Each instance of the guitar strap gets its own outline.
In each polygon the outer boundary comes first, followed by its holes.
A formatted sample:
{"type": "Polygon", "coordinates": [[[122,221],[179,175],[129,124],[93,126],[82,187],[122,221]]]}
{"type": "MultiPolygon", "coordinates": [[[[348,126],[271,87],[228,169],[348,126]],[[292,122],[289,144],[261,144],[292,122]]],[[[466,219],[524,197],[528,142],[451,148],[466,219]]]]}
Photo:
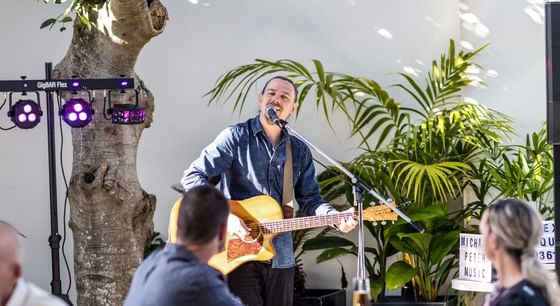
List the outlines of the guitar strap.
{"type": "Polygon", "coordinates": [[[283,187],[282,206],[283,216],[285,219],[293,217],[294,208],[293,191],[293,170],[292,163],[293,165],[292,156],[292,148],[289,134],[286,141],[286,158],[284,166],[284,176],[283,187]]]}

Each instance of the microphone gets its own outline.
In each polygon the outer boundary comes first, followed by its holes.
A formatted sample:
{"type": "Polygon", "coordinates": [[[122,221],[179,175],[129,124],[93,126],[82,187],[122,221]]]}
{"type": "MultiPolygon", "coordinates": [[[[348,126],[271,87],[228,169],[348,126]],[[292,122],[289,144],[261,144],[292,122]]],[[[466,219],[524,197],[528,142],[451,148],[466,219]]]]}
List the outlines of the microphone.
{"type": "Polygon", "coordinates": [[[273,105],[269,104],[265,107],[265,113],[268,119],[269,119],[275,124],[282,128],[284,127],[284,124],[285,122],[279,118],[277,114],[273,105]]]}

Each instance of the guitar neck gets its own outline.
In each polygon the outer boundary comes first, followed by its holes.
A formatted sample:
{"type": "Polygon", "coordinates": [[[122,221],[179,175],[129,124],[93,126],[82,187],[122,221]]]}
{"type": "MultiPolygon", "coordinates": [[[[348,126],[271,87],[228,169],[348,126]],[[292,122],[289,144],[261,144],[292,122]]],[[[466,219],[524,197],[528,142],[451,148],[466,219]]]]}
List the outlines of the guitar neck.
{"type": "Polygon", "coordinates": [[[319,216],[314,216],[294,218],[269,221],[262,222],[260,225],[264,233],[280,233],[312,228],[321,227],[334,224],[339,222],[342,220],[354,215],[354,212],[347,212],[345,213],[341,213],[319,216]]]}

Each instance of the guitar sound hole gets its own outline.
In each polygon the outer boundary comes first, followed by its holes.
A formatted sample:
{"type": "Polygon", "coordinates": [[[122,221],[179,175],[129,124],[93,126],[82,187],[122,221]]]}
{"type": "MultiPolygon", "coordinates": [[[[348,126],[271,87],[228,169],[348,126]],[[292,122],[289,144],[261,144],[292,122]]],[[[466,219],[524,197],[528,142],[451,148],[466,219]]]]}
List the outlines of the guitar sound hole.
{"type": "Polygon", "coordinates": [[[246,243],[252,243],[257,242],[260,240],[262,243],[262,235],[261,228],[257,225],[251,223],[247,223],[247,226],[252,230],[241,240],[246,243]]]}

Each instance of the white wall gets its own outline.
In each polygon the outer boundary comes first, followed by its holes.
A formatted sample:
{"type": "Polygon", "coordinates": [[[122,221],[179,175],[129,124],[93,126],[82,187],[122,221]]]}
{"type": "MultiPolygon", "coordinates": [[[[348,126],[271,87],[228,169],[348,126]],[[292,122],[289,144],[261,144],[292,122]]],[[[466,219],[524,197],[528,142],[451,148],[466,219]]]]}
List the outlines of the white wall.
{"type": "Polygon", "coordinates": [[[487,88],[473,88],[465,93],[467,97],[471,97],[487,106],[510,115],[514,120],[516,129],[520,136],[513,141],[524,143],[524,135],[530,131],[536,131],[546,119],[546,87],[544,18],[543,1],[528,0],[524,1],[494,1],[472,0],[466,1],[461,10],[462,40],[476,46],[481,46],[489,42],[490,44],[477,62],[489,71],[480,73],[479,77],[487,84],[487,88]]]}
{"type": "MultiPolygon", "coordinates": [[[[492,43],[477,61],[494,72],[480,75],[489,84],[487,89],[473,88],[466,95],[513,116],[522,133],[539,126],[545,117],[544,46],[543,24],[533,21],[525,10],[535,1],[425,0],[374,1],[370,0],[274,0],[264,1],[236,0],[190,0],[186,1],[165,1],[170,18],[164,33],[149,43],[141,53],[136,70],[156,96],[155,120],[152,127],[144,131],[138,152],[138,174],[143,188],[158,197],[155,219],[156,230],[166,234],[168,211],[178,195],[168,187],[178,181],[184,169],[215,136],[226,125],[243,120],[256,112],[256,104],[248,106],[242,115],[232,112],[232,104],[208,106],[204,95],[224,71],[259,58],[274,60],[284,58],[294,59],[309,64],[311,59],[320,59],[328,70],[369,77],[387,86],[399,80],[394,72],[413,71],[423,78],[430,61],[446,51],[449,39],[469,42],[476,47],[488,42],[492,43]],[[464,22],[474,20],[464,13],[473,13],[478,18],[478,32],[464,22]]],[[[46,124],[42,123],[33,130],[14,130],[0,133],[1,152],[0,174],[0,218],[12,223],[28,236],[25,277],[47,289],[51,278],[50,255],[47,239],[50,232],[46,124]]],[[[42,21],[61,12],[62,7],[47,6],[35,1],[4,0],[5,4],[0,12],[0,80],[15,79],[22,75],[37,79],[44,78],[43,62],[56,63],[62,58],[70,42],[70,32],[47,31],[37,29],[42,21]]],[[[325,152],[340,160],[347,160],[355,154],[355,141],[347,140],[348,132],[346,121],[335,117],[336,135],[330,131],[321,114],[317,112],[312,101],[308,101],[301,115],[292,125],[325,152]]],[[[322,288],[338,286],[340,277],[338,263],[315,265],[313,255],[305,260],[309,287],[322,288]]],[[[71,169],[71,144],[68,128],[64,127],[64,148],[63,159],[68,176],[71,169]]],[[[344,261],[349,280],[355,272],[355,257],[344,261]]],[[[63,182],[59,171],[59,219],[62,220],[63,182]]],[[[0,126],[9,126],[5,107],[0,113],[0,126]]],[[[72,262],[71,232],[66,252],[72,262]]],[[[62,269],[64,288],[69,281],[62,269]]],[[[403,97],[400,93],[390,90],[398,97],[403,97]]],[[[57,147],[61,139],[57,133],[57,147]]]]}

